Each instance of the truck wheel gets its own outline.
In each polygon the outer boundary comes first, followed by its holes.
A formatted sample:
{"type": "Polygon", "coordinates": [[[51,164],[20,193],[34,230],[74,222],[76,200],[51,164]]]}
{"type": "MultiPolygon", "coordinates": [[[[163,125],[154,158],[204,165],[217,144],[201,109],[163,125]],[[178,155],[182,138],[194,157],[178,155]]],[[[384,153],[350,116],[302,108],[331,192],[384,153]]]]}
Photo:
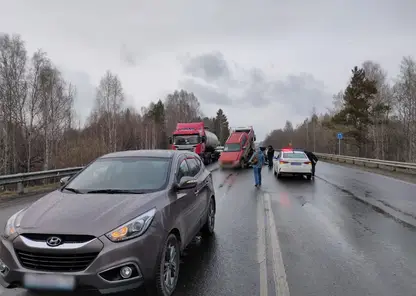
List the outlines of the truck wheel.
{"type": "Polygon", "coordinates": [[[209,165],[210,163],[209,158],[205,156],[204,155],[203,161],[204,165],[209,165]]]}

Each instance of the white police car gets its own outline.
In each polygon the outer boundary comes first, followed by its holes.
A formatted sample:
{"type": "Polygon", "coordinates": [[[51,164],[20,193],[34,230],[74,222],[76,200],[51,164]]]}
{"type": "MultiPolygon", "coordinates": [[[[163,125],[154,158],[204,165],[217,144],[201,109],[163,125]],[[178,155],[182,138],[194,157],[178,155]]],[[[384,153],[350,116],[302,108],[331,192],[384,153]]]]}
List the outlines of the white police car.
{"type": "Polygon", "coordinates": [[[279,179],[282,175],[301,176],[306,176],[307,180],[311,180],[312,174],[312,165],[306,154],[302,150],[288,149],[283,149],[280,151],[276,151],[275,154],[273,166],[274,173],[279,179]]]}

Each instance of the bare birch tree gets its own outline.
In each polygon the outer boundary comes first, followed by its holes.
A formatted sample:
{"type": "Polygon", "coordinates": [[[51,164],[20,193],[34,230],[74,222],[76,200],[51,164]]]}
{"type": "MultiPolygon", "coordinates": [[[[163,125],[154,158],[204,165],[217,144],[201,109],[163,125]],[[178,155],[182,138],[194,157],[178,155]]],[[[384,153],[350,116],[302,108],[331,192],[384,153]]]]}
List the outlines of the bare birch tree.
{"type": "Polygon", "coordinates": [[[19,121],[19,109],[23,106],[26,96],[26,51],[23,40],[18,36],[4,35],[0,37],[0,102],[4,128],[3,127],[4,136],[3,169],[4,173],[9,173],[18,171],[18,166],[19,162],[16,141],[17,134],[21,124],[19,121]]]}
{"type": "Polygon", "coordinates": [[[101,80],[97,89],[95,108],[99,115],[103,116],[106,129],[102,131],[102,139],[104,144],[107,148],[108,152],[117,150],[117,118],[121,111],[122,106],[124,102],[124,96],[122,86],[118,76],[113,74],[109,71],[107,71],[101,80]]]}

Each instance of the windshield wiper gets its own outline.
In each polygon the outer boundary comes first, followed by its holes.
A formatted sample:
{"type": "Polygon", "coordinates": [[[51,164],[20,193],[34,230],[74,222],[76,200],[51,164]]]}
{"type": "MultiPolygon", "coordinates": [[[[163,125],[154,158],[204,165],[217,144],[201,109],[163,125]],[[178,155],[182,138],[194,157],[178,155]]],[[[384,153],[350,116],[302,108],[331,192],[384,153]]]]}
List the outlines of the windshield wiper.
{"type": "Polygon", "coordinates": [[[136,190],[132,190],[114,189],[101,189],[97,190],[93,190],[86,192],[92,194],[96,193],[113,194],[143,194],[146,192],[144,191],[136,190]]]}
{"type": "Polygon", "coordinates": [[[67,190],[73,192],[77,194],[81,194],[82,193],[78,190],[74,188],[65,187],[64,189],[63,187],[63,190],[67,190]]]}

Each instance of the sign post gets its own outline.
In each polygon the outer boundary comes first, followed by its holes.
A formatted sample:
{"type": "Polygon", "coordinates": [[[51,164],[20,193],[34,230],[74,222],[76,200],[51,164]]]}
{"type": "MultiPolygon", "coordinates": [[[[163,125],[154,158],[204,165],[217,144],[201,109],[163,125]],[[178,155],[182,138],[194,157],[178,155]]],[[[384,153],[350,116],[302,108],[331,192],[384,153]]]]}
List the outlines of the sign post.
{"type": "Polygon", "coordinates": [[[343,138],[343,133],[339,132],[338,134],[337,132],[338,146],[338,155],[342,154],[340,153],[341,151],[341,141],[343,138]]]}

